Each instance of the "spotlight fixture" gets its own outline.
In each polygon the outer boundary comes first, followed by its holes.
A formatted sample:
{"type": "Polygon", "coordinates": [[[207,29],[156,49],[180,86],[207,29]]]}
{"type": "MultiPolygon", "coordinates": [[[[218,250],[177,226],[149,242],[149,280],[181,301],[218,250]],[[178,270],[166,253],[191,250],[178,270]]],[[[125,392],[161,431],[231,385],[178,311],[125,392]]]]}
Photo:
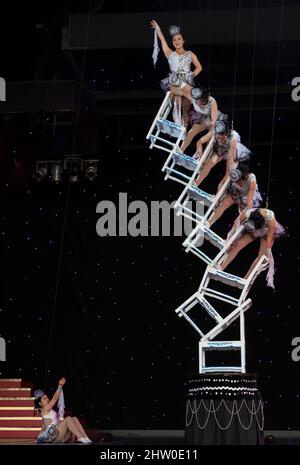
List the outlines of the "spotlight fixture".
{"type": "Polygon", "coordinates": [[[44,162],[39,162],[39,160],[36,164],[36,171],[33,175],[33,178],[38,182],[40,182],[47,174],[47,164],[44,162]]]}
{"type": "Polygon", "coordinates": [[[69,180],[71,183],[75,183],[79,182],[80,173],[82,170],[82,160],[79,155],[76,154],[68,156],[65,156],[64,163],[64,169],[69,172],[69,180]]]}
{"type": "Polygon", "coordinates": [[[97,176],[97,160],[85,160],[84,162],[85,172],[85,176],[91,181],[93,181],[97,176]]]}
{"type": "Polygon", "coordinates": [[[51,171],[51,175],[50,179],[55,183],[61,183],[65,178],[65,173],[66,173],[70,183],[78,183],[83,175],[91,181],[97,178],[98,174],[98,159],[83,159],[81,154],[64,155],[63,159],[41,160],[36,160],[36,171],[33,175],[34,179],[39,182],[51,171]]]}
{"type": "Polygon", "coordinates": [[[58,183],[62,182],[62,178],[63,168],[62,163],[57,162],[57,163],[52,164],[51,167],[52,181],[56,183],[58,183]]]}
{"type": "Polygon", "coordinates": [[[79,178],[80,170],[78,166],[74,164],[71,169],[70,174],[70,178],[69,178],[71,183],[74,183],[79,182],[79,178]]]}

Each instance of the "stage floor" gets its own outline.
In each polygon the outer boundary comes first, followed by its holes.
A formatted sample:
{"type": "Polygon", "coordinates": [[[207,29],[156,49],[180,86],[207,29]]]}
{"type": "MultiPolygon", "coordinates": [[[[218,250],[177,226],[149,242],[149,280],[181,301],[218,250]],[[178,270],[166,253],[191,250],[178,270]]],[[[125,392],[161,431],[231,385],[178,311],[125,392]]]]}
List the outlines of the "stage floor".
{"type": "MultiPolygon", "coordinates": [[[[160,435],[154,431],[148,431],[136,433],[128,431],[121,434],[123,435],[114,435],[112,431],[88,430],[88,434],[97,446],[102,445],[106,446],[111,445],[180,445],[186,445],[183,432],[179,432],[160,431],[160,435]],[[113,435],[109,440],[107,435],[113,435]],[[102,436],[104,440],[100,440],[102,436]]],[[[274,439],[270,441],[266,441],[266,445],[300,445],[300,432],[293,432],[291,436],[287,430],[286,432],[280,432],[277,436],[276,432],[266,432],[265,436],[272,434],[274,439]]],[[[36,444],[35,440],[29,439],[0,439],[0,445],[32,445],[36,444]]],[[[60,444],[63,446],[69,446],[80,445],[82,444],[71,443],[67,444],[60,444]]]]}

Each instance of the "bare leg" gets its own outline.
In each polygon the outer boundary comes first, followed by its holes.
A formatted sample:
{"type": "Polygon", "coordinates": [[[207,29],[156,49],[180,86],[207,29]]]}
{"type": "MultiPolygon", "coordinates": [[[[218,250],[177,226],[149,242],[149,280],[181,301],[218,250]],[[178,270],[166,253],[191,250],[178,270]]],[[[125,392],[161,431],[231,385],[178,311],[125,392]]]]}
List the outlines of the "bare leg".
{"type": "Polygon", "coordinates": [[[184,95],[182,89],[180,87],[170,86],[170,91],[173,96],[180,96],[182,97],[184,95]]]}
{"type": "Polygon", "coordinates": [[[69,437],[70,430],[68,428],[67,424],[65,420],[61,421],[57,426],[58,434],[55,439],[54,442],[65,442],[69,437]]]}
{"type": "Polygon", "coordinates": [[[226,196],[218,206],[213,213],[208,222],[210,226],[212,225],[223,215],[224,211],[234,204],[235,202],[230,195],[226,195],[226,196]]]}
{"type": "Polygon", "coordinates": [[[187,134],[183,143],[181,147],[182,152],[184,152],[188,146],[189,146],[195,136],[204,130],[205,130],[205,125],[203,124],[193,124],[192,128],[191,128],[187,134]]]}
{"type": "Polygon", "coordinates": [[[58,434],[54,442],[64,442],[67,432],[69,436],[69,432],[73,433],[76,437],[76,439],[79,439],[83,437],[83,436],[76,426],[72,418],[71,417],[67,417],[57,425],[58,434]]]}
{"type": "Polygon", "coordinates": [[[211,170],[216,164],[222,160],[222,157],[218,157],[215,153],[204,165],[201,169],[199,174],[195,181],[197,186],[199,186],[201,183],[207,176],[211,170]]]}
{"type": "Polygon", "coordinates": [[[87,434],[81,424],[77,417],[72,417],[74,423],[78,430],[81,434],[82,437],[88,437],[87,434]]]}
{"type": "Polygon", "coordinates": [[[68,430],[65,435],[65,436],[62,441],[63,442],[71,442],[71,440],[74,436],[72,432],[71,434],[71,431],[68,430]]]}
{"type": "Polygon", "coordinates": [[[187,84],[180,90],[182,91],[182,95],[191,102],[192,100],[192,98],[190,93],[192,88],[192,86],[188,84],[187,84]]]}
{"type": "Polygon", "coordinates": [[[189,117],[188,112],[191,106],[191,102],[186,98],[183,98],[182,101],[182,106],[183,118],[184,126],[187,128],[189,121],[189,117]]]}
{"type": "Polygon", "coordinates": [[[229,250],[229,252],[225,260],[221,265],[221,270],[224,271],[227,267],[242,249],[252,242],[255,238],[254,236],[248,233],[246,233],[242,235],[242,236],[229,250]]]}
{"type": "Polygon", "coordinates": [[[182,121],[181,110],[181,97],[177,96],[174,97],[173,110],[173,120],[175,124],[181,125],[182,121]]]}
{"type": "Polygon", "coordinates": [[[261,237],[263,238],[260,238],[260,247],[259,252],[257,257],[253,262],[250,268],[246,274],[245,277],[245,279],[247,279],[254,268],[259,260],[266,252],[267,246],[267,242],[265,237],[261,237]]]}
{"type": "Polygon", "coordinates": [[[176,124],[182,124],[181,121],[181,114],[177,114],[179,113],[178,108],[181,108],[178,106],[182,104],[183,117],[184,125],[186,128],[188,124],[188,111],[191,105],[190,100],[191,99],[190,94],[191,87],[190,85],[186,85],[182,88],[178,87],[170,86],[170,90],[173,96],[174,96],[173,119],[176,124]],[[178,99],[181,97],[184,97],[180,103],[178,99]],[[175,108],[175,113],[174,110],[174,106],[175,108]],[[176,110],[177,107],[177,112],[176,110]]]}

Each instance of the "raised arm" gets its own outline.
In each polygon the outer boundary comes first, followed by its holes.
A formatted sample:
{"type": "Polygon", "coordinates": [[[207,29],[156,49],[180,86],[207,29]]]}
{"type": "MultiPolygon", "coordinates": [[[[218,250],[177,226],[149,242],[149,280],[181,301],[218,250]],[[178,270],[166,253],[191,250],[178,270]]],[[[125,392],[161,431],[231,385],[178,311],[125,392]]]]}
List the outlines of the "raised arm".
{"type": "Polygon", "coordinates": [[[210,130],[213,130],[214,127],[217,119],[218,109],[217,103],[215,99],[213,99],[213,101],[211,105],[211,123],[210,130]]]}
{"type": "Polygon", "coordinates": [[[253,200],[255,193],[257,185],[256,181],[254,178],[250,183],[249,189],[247,197],[247,205],[246,209],[254,208],[253,207],[253,200]]]}
{"type": "Polygon", "coordinates": [[[196,55],[193,52],[192,55],[192,62],[195,68],[194,68],[193,72],[193,76],[196,77],[202,70],[202,66],[196,55]]]}
{"type": "Polygon", "coordinates": [[[64,385],[66,381],[65,378],[63,378],[59,381],[57,389],[51,400],[48,402],[47,406],[47,410],[50,411],[55,405],[58,401],[64,385]]]}
{"type": "Polygon", "coordinates": [[[268,231],[266,239],[266,254],[268,258],[270,257],[271,249],[273,245],[274,241],[274,237],[276,226],[276,221],[274,217],[269,223],[268,226],[268,231]]]}
{"type": "Polygon", "coordinates": [[[229,240],[239,227],[244,221],[245,221],[246,217],[245,211],[239,214],[239,215],[234,222],[234,223],[231,229],[227,235],[227,240],[229,240]]]}
{"type": "Polygon", "coordinates": [[[218,189],[219,191],[220,189],[226,180],[229,175],[231,168],[233,167],[236,153],[237,145],[238,142],[237,139],[236,139],[231,142],[227,157],[226,164],[226,171],[224,176],[219,184],[218,189]]]}
{"type": "Polygon", "coordinates": [[[150,23],[151,27],[156,30],[158,38],[160,39],[164,55],[165,55],[167,59],[172,52],[172,49],[169,47],[163,34],[158,24],[155,20],[152,20],[150,23]]]}
{"type": "Polygon", "coordinates": [[[225,179],[228,177],[231,169],[233,167],[236,154],[237,146],[238,142],[237,139],[235,139],[231,142],[227,157],[225,179]]]}

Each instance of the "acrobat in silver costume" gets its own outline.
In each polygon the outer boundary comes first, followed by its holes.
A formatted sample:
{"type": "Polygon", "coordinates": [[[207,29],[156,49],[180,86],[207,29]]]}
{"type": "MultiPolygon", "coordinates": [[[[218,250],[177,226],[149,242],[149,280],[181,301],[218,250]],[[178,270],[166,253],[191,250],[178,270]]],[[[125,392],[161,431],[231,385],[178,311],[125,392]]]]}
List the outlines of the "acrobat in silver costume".
{"type": "MultiPolygon", "coordinates": [[[[231,181],[228,191],[229,194],[235,202],[239,204],[240,211],[247,207],[247,198],[251,183],[254,181],[256,182],[256,177],[254,173],[250,173],[244,181],[242,185],[241,185],[236,182],[231,181]]],[[[253,207],[257,207],[261,205],[262,197],[257,186],[254,194],[253,201],[253,207]]]]}
{"type": "Polygon", "coordinates": [[[192,56],[192,52],[187,50],[184,54],[180,55],[174,50],[168,57],[168,61],[171,73],[167,77],[160,81],[160,85],[162,90],[166,91],[170,89],[170,85],[181,88],[182,89],[186,84],[193,86],[194,84],[193,77],[193,73],[191,72],[192,56]]]}
{"type": "Polygon", "coordinates": [[[237,145],[236,152],[234,160],[235,162],[240,161],[248,161],[251,155],[251,151],[245,146],[240,142],[240,136],[235,130],[231,130],[228,135],[227,139],[225,143],[219,143],[216,139],[214,143],[213,152],[217,154],[218,157],[223,157],[226,161],[230,147],[231,143],[235,140],[237,140],[237,145]]]}

